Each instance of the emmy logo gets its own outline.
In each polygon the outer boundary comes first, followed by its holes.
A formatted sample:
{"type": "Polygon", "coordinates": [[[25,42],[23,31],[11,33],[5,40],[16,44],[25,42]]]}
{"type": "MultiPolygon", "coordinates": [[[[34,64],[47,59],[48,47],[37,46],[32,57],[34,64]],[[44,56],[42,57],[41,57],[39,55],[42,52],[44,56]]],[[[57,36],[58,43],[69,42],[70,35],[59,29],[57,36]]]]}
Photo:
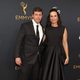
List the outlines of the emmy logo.
{"type": "Polygon", "coordinates": [[[27,3],[26,3],[22,1],[21,3],[20,1],[20,5],[22,12],[24,15],[15,15],[15,20],[19,20],[17,21],[22,20],[31,20],[32,18],[31,14],[30,16],[27,16],[26,14],[26,10],[28,6],[27,3]]]}
{"type": "Polygon", "coordinates": [[[27,4],[23,2],[20,3],[20,4],[22,8],[22,10],[25,16],[26,14],[27,4]]]}

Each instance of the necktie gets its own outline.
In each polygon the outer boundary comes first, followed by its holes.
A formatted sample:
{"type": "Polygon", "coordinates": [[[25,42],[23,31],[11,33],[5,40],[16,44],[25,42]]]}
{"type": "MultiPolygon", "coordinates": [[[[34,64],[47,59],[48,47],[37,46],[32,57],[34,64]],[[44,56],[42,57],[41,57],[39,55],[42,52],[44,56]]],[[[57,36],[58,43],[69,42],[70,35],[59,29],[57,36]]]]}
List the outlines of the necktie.
{"type": "Polygon", "coordinates": [[[39,26],[37,24],[36,28],[36,32],[37,38],[38,44],[39,42],[39,28],[38,30],[39,26]]]}

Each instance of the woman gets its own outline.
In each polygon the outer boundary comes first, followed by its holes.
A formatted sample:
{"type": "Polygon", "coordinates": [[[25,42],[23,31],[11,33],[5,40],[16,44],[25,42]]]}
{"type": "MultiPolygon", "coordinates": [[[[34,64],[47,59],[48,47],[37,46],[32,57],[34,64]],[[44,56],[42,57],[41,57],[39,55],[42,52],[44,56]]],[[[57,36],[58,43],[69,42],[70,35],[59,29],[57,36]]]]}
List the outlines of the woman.
{"type": "Polygon", "coordinates": [[[69,62],[69,56],[68,52],[69,53],[68,49],[68,45],[67,36],[68,36],[66,27],[61,24],[60,15],[57,9],[52,8],[49,12],[48,19],[47,17],[46,30],[46,46],[47,44],[45,53],[44,57],[45,55],[45,59],[44,62],[45,60],[43,71],[41,80],[64,80],[64,75],[63,71],[64,73],[63,69],[64,65],[68,64],[69,62]]]}

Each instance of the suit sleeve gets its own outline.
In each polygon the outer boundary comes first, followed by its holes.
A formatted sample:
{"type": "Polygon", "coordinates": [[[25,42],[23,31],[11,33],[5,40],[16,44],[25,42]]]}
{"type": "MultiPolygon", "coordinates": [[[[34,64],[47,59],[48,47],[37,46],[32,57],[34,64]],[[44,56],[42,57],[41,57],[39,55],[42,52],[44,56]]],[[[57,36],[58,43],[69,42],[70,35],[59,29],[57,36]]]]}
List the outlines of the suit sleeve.
{"type": "Polygon", "coordinates": [[[16,41],[15,54],[15,58],[20,57],[20,52],[21,46],[22,40],[23,42],[25,32],[24,25],[22,24],[18,33],[17,40],[16,41]]]}

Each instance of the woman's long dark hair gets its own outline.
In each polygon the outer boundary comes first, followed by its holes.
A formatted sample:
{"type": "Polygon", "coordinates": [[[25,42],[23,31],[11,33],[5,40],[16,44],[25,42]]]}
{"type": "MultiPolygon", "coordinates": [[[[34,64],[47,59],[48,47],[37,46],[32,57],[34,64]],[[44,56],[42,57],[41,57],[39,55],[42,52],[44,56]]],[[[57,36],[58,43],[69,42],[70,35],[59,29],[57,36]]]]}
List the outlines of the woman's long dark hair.
{"type": "Polygon", "coordinates": [[[57,21],[58,25],[59,26],[63,25],[62,24],[61,20],[60,15],[57,11],[57,9],[51,9],[49,12],[48,17],[47,15],[46,27],[47,27],[51,26],[50,17],[50,13],[54,11],[57,13],[58,17],[58,23],[57,21]]]}

